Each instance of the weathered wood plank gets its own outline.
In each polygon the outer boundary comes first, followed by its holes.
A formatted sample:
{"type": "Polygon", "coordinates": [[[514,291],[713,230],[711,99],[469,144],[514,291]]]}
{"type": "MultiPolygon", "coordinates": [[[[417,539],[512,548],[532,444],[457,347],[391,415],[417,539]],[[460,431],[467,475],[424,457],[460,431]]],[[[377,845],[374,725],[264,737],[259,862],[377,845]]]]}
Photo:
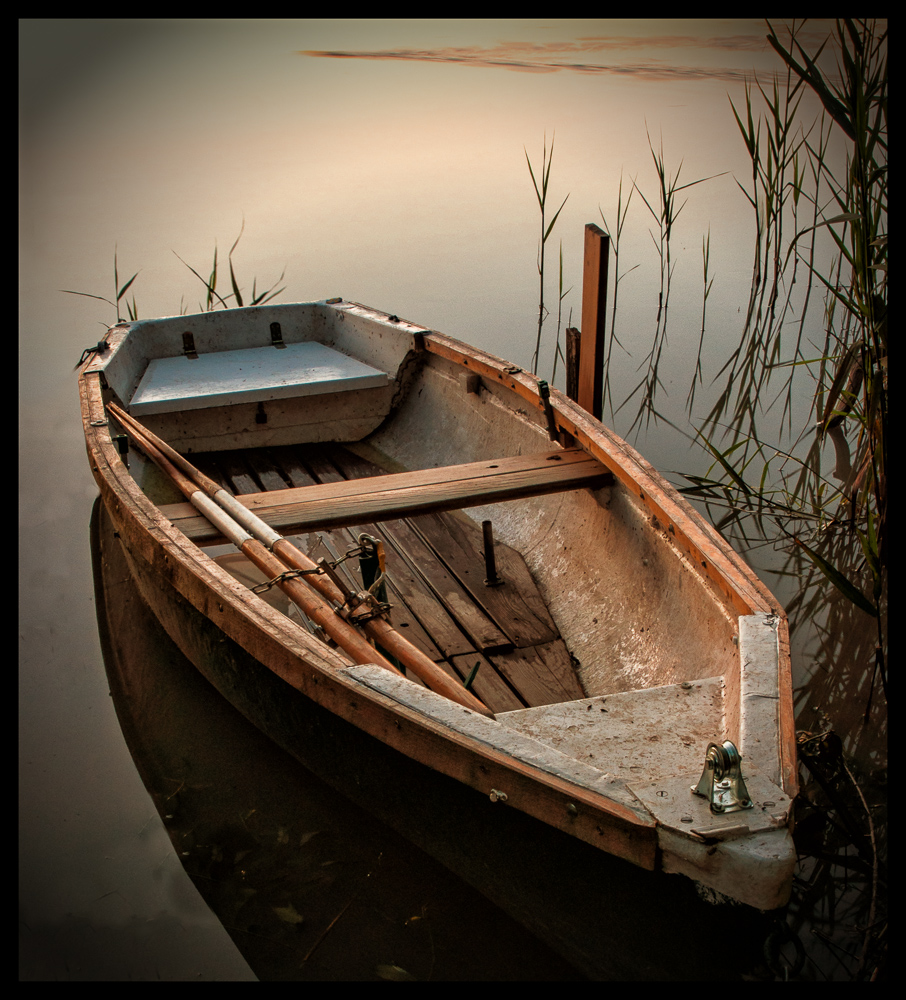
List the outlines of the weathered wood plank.
{"type": "MultiPolygon", "coordinates": [[[[394,548],[407,562],[411,572],[405,579],[412,580],[412,574],[426,583],[437,601],[424,602],[417,588],[413,587],[407,601],[418,615],[420,607],[432,615],[434,622],[422,621],[447,658],[475,648],[480,650],[511,645],[509,638],[471,597],[458,578],[441,563],[408,518],[383,522],[380,530],[394,548]],[[438,601],[446,613],[438,616],[435,605],[438,601]],[[434,631],[435,627],[441,630],[441,636],[434,631]],[[417,608],[411,601],[420,601],[417,608]]],[[[342,475],[367,478],[377,467],[372,463],[344,449],[326,449],[342,475]]]]}
{"type": "Polygon", "coordinates": [[[485,566],[483,554],[483,539],[478,526],[450,513],[437,513],[413,519],[414,525],[448,567],[453,571],[475,600],[496,623],[515,647],[531,646],[559,638],[559,633],[521,555],[510,547],[499,543],[495,545],[498,575],[504,582],[502,586],[485,586],[485,566]]]}
{"type": "Polygon", "coordinates": [[[520,693],[530,706],[534,707],[587,697],[575,675],[568,652],[562,639],[554,642],[531,647],[492,654],[491,659],[495,667],[520,693]]]}
{"type": "MultiPolygon", "coordinates": [[[[458,627],[464,634],[456,643],[452,640],[444,651],[447,656],[463,652],[472,647],[482,650],[513,646],[508,637],[473,599],[455,575],[444,566],[409,523],[403,519],[386,523],[386,531],[392,543],[408,562],[410,566],[427,584],[442,606],[447,609],[458,627]]],[[[445,644],[437,639],[443,650],[445,644]]]]}
{"type": "MultiPolygon", "coordinates": [[[[603,465],[577,448],[547,453],[374,477],[366,482],[353,479],[307,487],[250,493],[239,459],[227,459],[227,470],[243,503],[278,531],[288,534],[316,528],[335,527],[396,518],[440,510],[448,510],[584,487],[599,488],[612,482],[612,478],[603,465]]],[[[191,539],[199,544],[212,539],[212,527],[189,503],[165,505],[161,511],[191,539]]]]}
{"type": "Polygon", "coordinates": [[[232,452],[225,452],[218,456],[218,463],[223,473],[227,478],[235,495],[256,495],[260,488],[249,468],[243,452],[234,451],[232,452]]]}
{"type": "Polygon", "coordinates": [[[287,488],[287,483],[272,455],[263,450],[247,451],[247,460],[262,488],[267,491],[277,491],[287,488]]]}
{"type": "Polygon", "coordinates": [[[455,656],[451,659],[458,675],[465,682],[477,662],[480,667],[473,682],[472,689],[485,705],[495,713],[517,710],[525,706],[497,671],[490,659],[477,653],[455,656]]]}

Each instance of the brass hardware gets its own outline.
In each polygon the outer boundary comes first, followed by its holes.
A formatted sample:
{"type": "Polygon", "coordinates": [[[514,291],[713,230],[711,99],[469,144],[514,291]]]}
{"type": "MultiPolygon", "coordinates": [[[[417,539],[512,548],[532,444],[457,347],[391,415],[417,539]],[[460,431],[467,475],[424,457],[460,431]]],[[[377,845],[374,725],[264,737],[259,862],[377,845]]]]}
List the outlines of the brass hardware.
{"type": "Polygon", "coordinates": [[[730,741],[726,741],[721,745],[712,742],[708,745],[703,773],[697,785],[690,788],[692,792],[709,800],[711,812],[718,814],[730,813],[752,808],[753,803],[750,797],[741,772],[741,757],[735,745],[730,741]]]}
{"type": "Polygon", "coordinates": [[[507,802],[507,796],[505,792],[496,789],[492,789],[490,793],[490,798],[491,802],[507,802]]]}

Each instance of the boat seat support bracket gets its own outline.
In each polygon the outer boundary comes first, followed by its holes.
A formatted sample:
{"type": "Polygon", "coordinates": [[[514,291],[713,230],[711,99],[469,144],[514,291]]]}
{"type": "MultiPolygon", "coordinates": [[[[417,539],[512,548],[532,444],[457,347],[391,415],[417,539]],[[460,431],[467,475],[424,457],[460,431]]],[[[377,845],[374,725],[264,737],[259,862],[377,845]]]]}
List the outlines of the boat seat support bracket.
{"type": "Polygon", "coordinates": [[[753,808],[753,804],[741,772],[741,757],[735,745],[729,740],[722,744],[710,743],[707,750],[703,773],[697,785],[691,787],[692,793],[709,799],[711,813],[722,814],[753,808]]]}

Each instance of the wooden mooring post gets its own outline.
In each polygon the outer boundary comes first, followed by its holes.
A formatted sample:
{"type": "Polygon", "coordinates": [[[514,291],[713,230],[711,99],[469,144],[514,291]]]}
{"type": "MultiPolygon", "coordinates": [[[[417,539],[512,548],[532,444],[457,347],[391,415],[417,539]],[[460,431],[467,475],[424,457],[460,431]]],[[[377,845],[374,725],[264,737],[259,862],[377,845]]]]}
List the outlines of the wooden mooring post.
{"type": "Polygon", "coordinates": [[[567,330],[567,395],[600,421],[602,416],[607,287],[609,252],[609,236],[594,224],[586,224],[585,231],[581,333],[571,328],[567,330]]]}

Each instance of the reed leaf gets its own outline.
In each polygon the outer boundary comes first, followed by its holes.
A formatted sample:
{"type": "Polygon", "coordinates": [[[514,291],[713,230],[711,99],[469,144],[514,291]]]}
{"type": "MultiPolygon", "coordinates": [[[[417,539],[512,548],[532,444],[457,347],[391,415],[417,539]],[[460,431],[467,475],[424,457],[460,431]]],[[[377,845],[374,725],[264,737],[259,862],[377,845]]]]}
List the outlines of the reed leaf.
{"type": "MultiPolygon", "coordinates": [[[[553,156],[555,137],[553,137],[549,154],[544,136],[540,190],[528,152],[523,148],[540,211],[540,237],[538,255],[539,291],[539,305],[536,343],[532,358],[532,372],[537,375],[540,353],[543,326],[548,314],[544,301],[545,246],[550,236],[569,195],[565,197],[549,224],[546,224],[547,197],[553,156]]],[[[558,348],[555,344],[555,359],[558,348]]]]}
{"type": "Polygon", "coordinates": [[[200,280],[207,290],[208,311],[210,309],[215,296],[224,308],[228,308],[226,301],[218,294],[212,282],[216,282],[216,248],[215,250],[215,261],[211,279],[205,279],[193,268],[185,261],[180,256],[176,251],[172,251],[177,258],[200,280]]]}
{"type": "MultiPolygon", "coordinates": [[[[133,284],[140,272],[137,272],[120,287],[118,269],[118,252],[115,246],[114,261],[114,284],[115,302],[105,297],[79,291],[61,289],[63,293],[92,298],[105,302],[114,307],[117,322],[121,322],[120,302],[133,284]]],[[[134,292],[131,307],[127,300],[126,307],[130,321],[135,321],[138,317],[138,312],[134,292]]]]}
{"type": "Polygon", "coordinates": [[[879,613],[878,607],[867,599],[859,589],[841,572],[837,569],[814,549],[797,537],[792,537],[792,542],[798,547],[804,551],[807,556],[818,568],[829,581],[854,605],[873,617],[878,617],[879,613]]]}

